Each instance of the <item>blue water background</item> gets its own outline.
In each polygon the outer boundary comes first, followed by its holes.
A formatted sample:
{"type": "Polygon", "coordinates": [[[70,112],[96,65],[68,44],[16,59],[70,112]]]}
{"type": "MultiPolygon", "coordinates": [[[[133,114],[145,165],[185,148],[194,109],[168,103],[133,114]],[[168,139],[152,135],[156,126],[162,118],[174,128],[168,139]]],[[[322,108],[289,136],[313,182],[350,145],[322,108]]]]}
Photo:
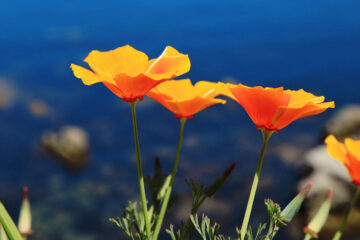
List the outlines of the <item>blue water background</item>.
{"type": "MultiPolygon", "coordinates": [[[[157,57],[168,44],[189,55],[192,65],[191,71],[183,77],[199,80],[218,81],[231,78],[248,85],[281,86],[291,89],[303,89],[336,101],[337,107],[360,102],[360,2],[356,0],[283,1],[247,0],[214,1],[210,0],[188,1],[57,1],[5,1],[0,2],[0,77],[16,89],[16,99],[12,105],[0,111],[0,198],[8,207],[12,215],[16,216],[19,203],[21,186],[29,185],[32,192],[32,202],[39,218],[35,220],[36,239],[70,239],[64,231],[73,231],[72,239],[81,236],[85,239],[116,239],[120,232],[107,222],[107,218],[120,214],[121,205],[128,199],[135,199],[137,191],[130,112],[128,106],[100,84],[88,87],[74,77],[69,67],[71,63],[80,64],[91,50],[109,50],[127,44],[147,53],[150,58],[157,57]],[[55,130],[69,124],[81,126],[89,132],[91,143],[91,165],[82,173],[67,173],[47,156],[39,152],[38,147],[41,135],[45,130],[55,130]],[[26,103],[35,99],[43,100],[53,111],[51,117],[36,118],[27,112],[26,103]],[[94,194],[97,188],[106,189],[105,194],[94,194]],[[52,228],[43,227],[55,218],[52,228]],[[111,168],[112,175],[103,174],[111,168]]],[[[229,104],[207,109],[188,122],[176,190],[183,194],[190,194],[182,179],[190,177],[208,183],[233,162],[239,164],[233,175],[216,199],[235,209],[229,216],[218,219],[227,230],[239,225],[256,161],[261,137],[241,107],[229,100],[229,104]]],[[[175,148],[178,126],[176,119],[160,105],[145,99],[138,110],[145,175],[152,173],[153,157],[159,156],[168,171],[175,148]]],[[[264,166],[264,179],[270,183],[259,192],[253,222],[266,221],[262,199],[269,196],[283,204],[290,199],[298,173],[296,167],[284,163],[277,155],[270,155],[264,166]]],[[[274,137],[271,148],[283,143],[291,143],[307,147],[317,144],[319,130],[332,111],[320,116],[299,120],[274,137]]]]}

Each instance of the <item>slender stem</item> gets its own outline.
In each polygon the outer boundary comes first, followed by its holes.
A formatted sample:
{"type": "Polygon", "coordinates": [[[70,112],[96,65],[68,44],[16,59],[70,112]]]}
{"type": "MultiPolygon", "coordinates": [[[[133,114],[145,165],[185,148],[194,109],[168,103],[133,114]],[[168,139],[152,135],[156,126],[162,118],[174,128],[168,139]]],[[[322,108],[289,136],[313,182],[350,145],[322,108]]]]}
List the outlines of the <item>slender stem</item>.
{"type": "Polygon", "coordinates": [[[348,221],[351,214],[354,209],[358,199],[360,196],[360,186],[358,186],[355,194],[352,200],[349,208],[343,220],[342,224],[336,233],[333,238],[333,240],[339,240],[341,237],[345,227],[346,226],[348,221]]]}
{"type": "Polygon", "coordinates": [[[240,233],[241,233],[241,240],[244,240],[247,230],[250,217],[256,192],[260,176],[264,158],[266,148],[269,140],[273,132],[271,131],[262,130],[263,138],[263,144],[261,150],[259,159],[256,172],[253,181],[248,201],[243,221],[240,233]]]}
{"type": "Polygon", "coordinates": [[[152,240],[157,240],[162,224],[167,208],[170,197],[178,166],[180,153],[182,145],[183,139],[184,127],[186,122],[186,118],[181,118],[180,121],[180,130],[177,148],[176,154],[172,171],[171,176],[170,183],[165,194],[163,202],[158,219],[156,225],[153,237],[152,240]]]}
{"type": "Polygon", "coordinates": [[[270,221],[268,229],[268,232],[266,236],[270,239],[273,239],[269,237],[272,237],[273,231],[273,222],[271,219],[270,221]]]}
{"type": "MultiPolygon", "coordinates": [[[[181,230],[181,234],[179,239],[181,240],[184,239],[188,231],[190,226],[191,226],[191,220],[189,216],[187,220],[188,221],[186,221],[181,230]]],[[[191,215],[193,215],[197,213],[199,209],[202,204],[206,199],[206,197],[203,197],[196,206],[193,207],[191,211],[191,215]]]]}
{"type": "Polygon", "coordinates": [[[148,239],[152,239],[151,238],[150,219],[148,217],[148,213],[146,196],[145,191],[144,181],[142,169],[141,158],[139,140],[137,123],[136,114],[136,101],[130,103],[132,114],[134,137],[136,156],[137,170],[138,174],[139,186],[141,198],[142,206],[142,210],[144,217],[145,221],[145,225],[147,237],[148,239]]]}
{"type": "Polygon", "coordinates": [[[179,239],[182,240],[183,240],[186,235],[191,223],[190,217],[189,216],[186,222],[181,230],[181,234],[179,239]]]}
{"type": "Polygon", "coordinates": [[[311,240],[312,238],[313,237],[309,234],[306,234],[304,240],[311,240]]]}

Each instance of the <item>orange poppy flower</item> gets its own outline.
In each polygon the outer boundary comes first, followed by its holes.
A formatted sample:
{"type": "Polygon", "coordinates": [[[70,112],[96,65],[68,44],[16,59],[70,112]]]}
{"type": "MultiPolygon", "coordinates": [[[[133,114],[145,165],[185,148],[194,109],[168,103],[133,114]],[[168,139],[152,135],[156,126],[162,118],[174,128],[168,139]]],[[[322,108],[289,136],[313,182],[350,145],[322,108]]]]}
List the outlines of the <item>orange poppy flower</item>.
{"type": "Polygon", "coordinates": [[[353,184],[360,186],[360,140],[354,140],[350,138],[345,139],[344,143],[338,142],[336,138],[332,135],[330,135],[324,140],[327,145],[327,149],[329,154],[340,162],[347,167],[349,174],[353,180],[353,184]]]}
{"type": "Polygon", "coordinates": [[[163,83],[152,89],[147,95],[157,101],[164,106],[169,110],[174,113],[176,118],[185,118],[192,119],[193,115],[201,111],[206,108],[218,103],[224,103],[227,101],[220,99],[214,98],[219,95],[218,88],[219,84],[211,82],[204,81],[200,81],[193,85],[190,79],[183,79],[181,80],[170,80],[163,83]]]}
{"type": "Polygon", "coordinates": [[[128,45],[110,51],[102,52],[96,50],[92,51],[84,61],[88,63],[92,71],[86,69],[75,64],[71,64],[74,75],[82,80],[85,85],[90,85],[101,82],[120,98],[128,102],[132,102],[138,99],[142,100],[143,96],[154,87],[162,82],[173,78],[188,72],[190,68],[190,61],[187,55],[181,54],[175,49],[168,46],[158,58],[150,60],[146,54],[135,49],[128,45]]]}
{"type": "Polygon", "coordinates": [[[292,122],[300,118],[312,115],[320,114],[328,108],[334,108],[334,102],[323,102],[325,98],[316,96],[303,90],[303,89],[295,91],[291,90],[284,90],[283,87],[275,88],[264,88],[259,86],[255,87],[249,87],[241,84],[237,85],[231,84],[223,84],[222,94],[234,100],[244,107],[250,118],[255,123],[257,128],[272,131],[278,131],[288,125],[292,122]]]}

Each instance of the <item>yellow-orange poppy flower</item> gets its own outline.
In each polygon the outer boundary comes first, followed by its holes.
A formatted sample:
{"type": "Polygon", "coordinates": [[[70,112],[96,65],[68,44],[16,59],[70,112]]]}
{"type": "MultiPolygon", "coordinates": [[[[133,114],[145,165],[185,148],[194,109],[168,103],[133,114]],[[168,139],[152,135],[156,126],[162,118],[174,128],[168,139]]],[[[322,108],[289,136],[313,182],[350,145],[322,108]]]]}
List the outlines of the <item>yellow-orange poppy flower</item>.
{"type": "Polygon", "coordinates": [[[84,61],[88,63],[92,71],[71,63],[71,67],[76,77],[82,79],[83,83],[87,85],[91,85],[96,83],[101,82],[120,98],[128,102],[132,102],[138,99],[142,100],[143,96],[154,87],[162,82],[173,78],[188,72],[190,68],[190,61],[187,55],[182,54],[172,47],[168,46],[158,58],[149,60],[146,54],[127,45],[110,51],[102,52],[95,50],[90,53],[84,61]]]}
{"type": "Polygon", "coordinates": [[[174,113],[176,118],[185,118],[192,119],[193,115],[201,111],[206,108],[218,103],[224,103],[227,101],[220,99],[214,98],[219,95],[218,88],[219,84],[211,82],[204,81],[200,81],[193,85],[190,79],[183,79],[181,80],[170,80],[163,83],[152,89],[147,95],[157,101],[164,106],[169,110],[174,113]]]}
{"type": "Polygon", "coordinates": [[[322,96],[316,96],[303,90],[303,89],[295,91],[291,90],[284,90],[283,87],[275,88],[263,87],[259,86],[255,87],[250,87],[240,84],[236,85],[232,84],[223,84],[222,94],[234,100],[244,107],[250,118],[255,123],[257,128],[272,131],[278,131],[287,126],[292,122],[300,118],[312,115],[320,114],[328,108],[334,108],[334,102],[324,102],[325,98],[322,96]]]}
{"type": "Polygon", "coordinates": [[[350,138],[345,139],[344,143],[339,142],[333,135],[329,135],[325,140],[327,147],[328,152],[332,157],[336,159],[340,162],[347,167],[349,174],[353,180],[354,184],[360,186],[360,140],[354,140],[350,138]]]}

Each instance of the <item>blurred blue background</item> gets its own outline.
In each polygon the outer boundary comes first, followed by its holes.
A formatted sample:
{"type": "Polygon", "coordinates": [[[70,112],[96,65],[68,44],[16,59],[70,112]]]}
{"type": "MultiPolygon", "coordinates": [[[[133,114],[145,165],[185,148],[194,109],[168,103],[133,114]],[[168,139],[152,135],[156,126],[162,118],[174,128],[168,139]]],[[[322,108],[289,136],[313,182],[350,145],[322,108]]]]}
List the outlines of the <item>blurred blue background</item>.
{"type": "MultiPolygon", "coordinates": [[[[121,239],[121,233],[106,219],[121,214],[121,207],[128,199],[137,199],[137,181],[129,106],[100,84],[88,87],[74,77],[69,67],[71,63],[80,64],[90,51],[94,49],[104,51],[128,44],[148,54],[150,58],[157,57],[168,44],[189,55],[192,65],[191,71],[183,76],[193,80],[224,81],[237,81],[248,85],[281,86],[291,89],[303,89],[336,101],[337,108],[350,103],[359,103],[360,55],[360,2],[356,0],[282,1],[248,0],[215,1],[211,0],[187,1],[85,1],[73,0],[33,1],[5,0],[0,3],[0,106],[0,198],[15,218],[19,207],[22,186],[29,185],[33,207],[35,235],[30,239],[121,239]],[[91,162],[82,172],[69,172],[39,150],[41,135],[48,130],[58,131],[63,125],[77,125],[89,133],[91,162]]],[[[224,231],[234,233],[234,226],[240,225],[261,141],[261,134],[257,132],[242,108],[229,100],[227,105],[208,108],[186,124],[184,146],[175,191],[180,194],[179,212],[171,211],[168,221],[177,221],[187,215],[186,207],[191,193],[182,180],[189,178],[208,183],[235,161],[238,166],[224,187],[205,210],[213,219],[222,223],[224,231]]],[[[267,220],[262,199],[268,196],[284,205],[294,193],[294,185],[297,179],[297,169],[292,164],[284,163],[275,150],[283,143],[290,143],[305,149],[317,144],[319,131],[332,111],[295,122],[273,138],[264,167],[263,180],[252,220],[254,224],[267,220]]],[[[141,134],[140,138],[146,176],[152,172],[154,157],[160,157],[164,168],[169,172],[175,149],[179,124],[172,114],[151,100],[146,99],[138,106],[138,117],[141,134]]],[[[279,239],[287,239],[286,230],[279,239]]]]}

